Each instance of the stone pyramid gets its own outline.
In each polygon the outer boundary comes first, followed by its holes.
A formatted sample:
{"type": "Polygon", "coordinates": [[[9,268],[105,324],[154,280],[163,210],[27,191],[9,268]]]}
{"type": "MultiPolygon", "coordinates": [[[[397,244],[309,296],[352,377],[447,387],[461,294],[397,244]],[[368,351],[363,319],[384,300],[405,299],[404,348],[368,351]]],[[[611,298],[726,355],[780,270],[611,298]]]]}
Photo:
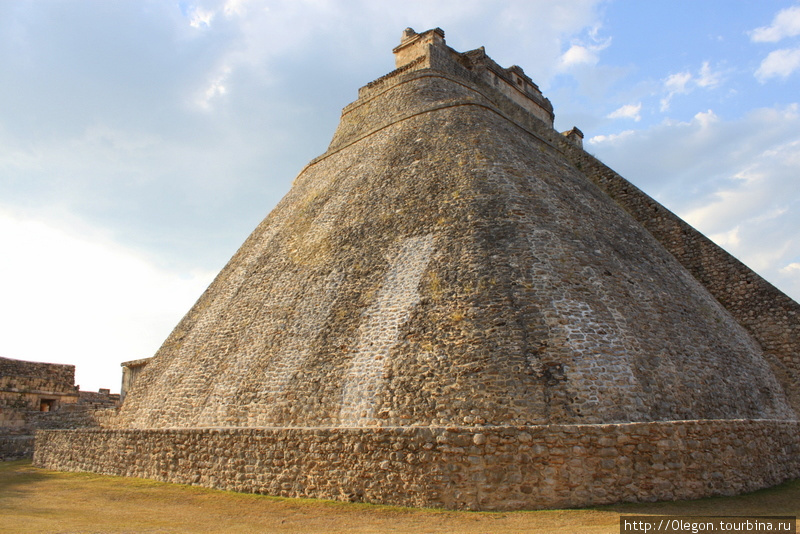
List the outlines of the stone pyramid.
{"type": "MultiPolygon", "coordinates": [[[[719,460],[741,474],[740,488],[729,473],[726,482],[741,490],[773,484],[800,473],[798,428],[800,347],[799,306],[583,150],[581,131],[555,132],[552,105],[519,67],[501,68],[480,49],[460,54],[447,46],[439,28],[418,34],[408,28],[395,52],[397,70],[361,88],[357,101],[346,107],[328,151],[305,166],[287,195],[250,236],[136,379],[117,417],[97,440],[129,454],[94,460],[63,459],[55,451],[67,434],[43,436],[37,460],[54,468],[102,470],[260,492],[466,508],[502,509],[707,495],[726,491],[705,478],[706,450],[664,490],[651,481],[671,477],[651,470],[640,484],[604,472],[600,449],[615,445],[615,458],[642,455],[653,465],[664,462],[645,453],[652,443],[663,442],[664,454],[690,455],[688,441],[729,445],[736,459],[735,439],[770,441],[748,460],[766,462],[757,476],[739,460],[719,460]],[[227,447],[272,451],[266,456],[201,468],[175,451],[190,450],[196,459],[208,453],[201,441],[213,442],[217,456],[227,447]],[[308,452],[288,461],[285,445],[293,439],[319,443],[327,461],[308,452]],[[429,454],[437,468],[400,466],[407,454],[417,461],[429,454]],[[506,464],[536,464],[539,457],[545,470],[535,475],[506,464]],[[570,455],[592,459],[568,469],[570,455]],[[378,485],[364,481],[388,470],[378,485]],[[462,460],[440,459],[461,450],[462,460]],[[623,443],[647,445],[629,452],[623,443]]],[[[626,473],[630,464],[620,461],[611,471],[626,473]]]]}

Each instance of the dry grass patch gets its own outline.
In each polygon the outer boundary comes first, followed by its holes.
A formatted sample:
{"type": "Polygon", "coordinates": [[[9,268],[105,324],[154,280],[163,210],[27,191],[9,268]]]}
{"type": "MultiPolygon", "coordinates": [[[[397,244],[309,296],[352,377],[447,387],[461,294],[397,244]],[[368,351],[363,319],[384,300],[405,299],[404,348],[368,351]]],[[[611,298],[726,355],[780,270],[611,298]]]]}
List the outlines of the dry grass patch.
{"type": "Polygon", "coordinates": [[[800,480],[739,497],[647,504],[632,504],[590,509],[495,513],[455,512],[300,499],[286,499],[212,490],[197,487],[83,473],[61,473],[34,468],[28,461],[0,463],[0,532],[27,533],[223,533],[395,533],[516,533],[535,532],[558,533],[617,533],[619,514],[751,515],[800,515],[800,480]]]}

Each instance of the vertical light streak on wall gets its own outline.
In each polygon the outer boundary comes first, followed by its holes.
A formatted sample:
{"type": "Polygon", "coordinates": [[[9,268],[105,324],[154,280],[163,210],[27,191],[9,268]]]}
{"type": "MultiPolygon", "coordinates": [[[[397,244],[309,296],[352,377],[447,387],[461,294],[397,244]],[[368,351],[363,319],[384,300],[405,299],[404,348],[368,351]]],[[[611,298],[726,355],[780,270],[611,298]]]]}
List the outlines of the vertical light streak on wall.
{"type": "Polygon", "coordinates": [[[343,426],[366,426],[374,417],[376,398],[381,388],[384,369],[392,348],[397,342],[400,329],[409,318],[412,309],[420,300],[419,283],[434,249],[432,235],[408,238],[404,240],[397,255],[389,268],[375,300],[366,312],[366,316],[359,329],[359,336],[354,350],[355,354],[344,381],[340,421],[343,426]]]}

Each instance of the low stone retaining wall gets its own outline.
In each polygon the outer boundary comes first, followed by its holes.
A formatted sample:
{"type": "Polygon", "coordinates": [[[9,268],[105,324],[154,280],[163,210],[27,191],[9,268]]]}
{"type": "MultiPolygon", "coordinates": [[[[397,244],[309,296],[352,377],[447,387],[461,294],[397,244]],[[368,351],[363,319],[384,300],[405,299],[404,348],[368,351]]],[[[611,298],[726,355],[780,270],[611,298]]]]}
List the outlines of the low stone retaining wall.
{"type": "Polygon", "coordinates": [[[34,436],[30,435],[0,435],[0,461],[9,461],[32,457],[34,449],[34,436]]]}
{"type": "Polygon", "coordinates": [[[139,477],[230,490],[293,497],[306,497],[452,509],[503,510],[588,506],[608,503],[701,498],[714,495],[731,495],[768,487],[800,476],[800,422],[764,420],[705,420],[597,425],[553,425],[518,427],[474,427],[308,428],[117,430],[49,430],[37,432],[34,464],[42,468],[139,477]]]}

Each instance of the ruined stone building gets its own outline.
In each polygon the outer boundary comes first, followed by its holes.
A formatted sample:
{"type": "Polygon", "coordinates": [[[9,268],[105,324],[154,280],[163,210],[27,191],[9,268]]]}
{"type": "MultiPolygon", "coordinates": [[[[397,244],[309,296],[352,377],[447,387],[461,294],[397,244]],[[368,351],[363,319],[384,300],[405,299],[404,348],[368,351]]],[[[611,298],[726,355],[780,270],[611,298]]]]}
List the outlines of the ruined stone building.
{"type": "Polygon", "coordinates": [[[120,393],[120,397],[123,402],[128,390],[133,386],[133,385],[141,373],[145,368],[150,359],[151,358],[145,358],[124,362],[121,364],[122,370],[122,380],[120,393]]]}
{"type": "Polygon", "coordinates": [[[800,306],[584,150],[578,128],[562,134],[553,129],[553,107],[520,67],[501,68],[481,49],[460,53],[447,46],[440,28],[418,34],[408,28],[395,51],[397,70],[364,86],[345,110],[328,150],[304,168],[283,200],[259,225],[146,365],[137,369],[118,414],[101,429],[40,432],[34,462],[42,467],[144,477],[249,492],[461,509],[520,509],[698,497],[754,490],[800,476],[800,306]]]}
{"type": "Polygon", "coordinates": [[[120,395],[113,394],[107,389],[101,389],[97,392],[82,391],[75,384],[75,365],[32,362],[0,357],[0,460],[23,458],[32,456],[33,450],[34,433],[37,429],[52,428],[71,428],[95,425],[95,411],[117,407],[120,395]]]}

